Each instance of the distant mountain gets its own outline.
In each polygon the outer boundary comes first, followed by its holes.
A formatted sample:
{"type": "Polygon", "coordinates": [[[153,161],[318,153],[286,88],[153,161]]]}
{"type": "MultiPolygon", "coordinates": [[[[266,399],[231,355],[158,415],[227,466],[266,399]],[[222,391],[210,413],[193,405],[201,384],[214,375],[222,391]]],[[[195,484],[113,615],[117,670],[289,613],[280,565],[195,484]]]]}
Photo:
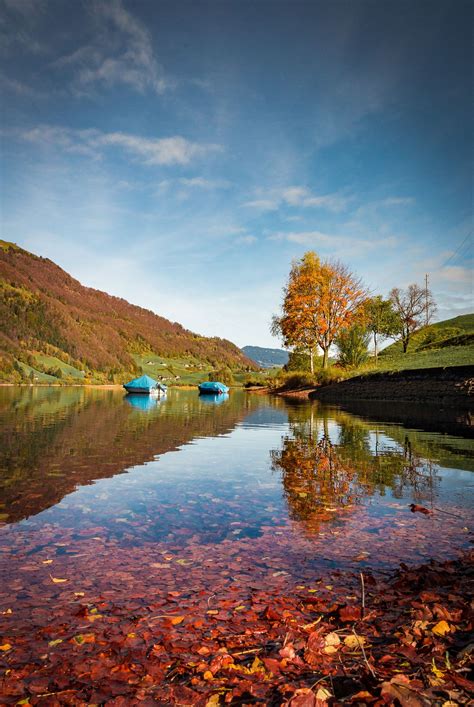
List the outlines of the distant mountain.
{"type": "Polygon", "coordinates": [[[124,300],[82,285],[49,259],[34,255],[12,243],[0,241],[0,380],[17,381],[26,375],[35,380],[36,372],[54,381],[54,376],[123,382],[123,376],[140,371],[137,360],[152,353],[165,357],[179,357],[204,364],[208,369],[228,367],[234,370],[243,370],[256,367],[236,345],[226,340],[201,336],[148,310],[131,304],[124,300]],[[44,361],[50,367],[45,372],[44,361]]]}
{"type": "Polygon", "coordinates": [[[274,349],[255,346],[244,346],[241,351],[249,358],[255,362],[260,366],[264,368],[269,368],[277,366],[284,366],[288,361],[289,356],[288,352],[280,349],[274,349]]]}

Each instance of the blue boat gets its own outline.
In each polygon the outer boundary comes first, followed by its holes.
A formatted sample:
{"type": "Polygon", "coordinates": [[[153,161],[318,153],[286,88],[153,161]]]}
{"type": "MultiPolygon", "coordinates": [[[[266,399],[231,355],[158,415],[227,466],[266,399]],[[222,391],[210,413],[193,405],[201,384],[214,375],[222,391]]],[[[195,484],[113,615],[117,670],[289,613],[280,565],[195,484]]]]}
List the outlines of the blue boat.
{"type": "Polygon", "coordinates": [[[155,380],[147,375],[142,375],[141,377],[134,379],[128,383],[123,385],[127,393],[151,395],[158,396],[167,393],[167,386],[155,380]]]}
{"type": "Polygon", "coordinates": [[[198,387],[200,395],[201,394],[219,395],[228,393],[229,389],[230,388],[222,383],[214,381],[202,382],[198,387]]]}

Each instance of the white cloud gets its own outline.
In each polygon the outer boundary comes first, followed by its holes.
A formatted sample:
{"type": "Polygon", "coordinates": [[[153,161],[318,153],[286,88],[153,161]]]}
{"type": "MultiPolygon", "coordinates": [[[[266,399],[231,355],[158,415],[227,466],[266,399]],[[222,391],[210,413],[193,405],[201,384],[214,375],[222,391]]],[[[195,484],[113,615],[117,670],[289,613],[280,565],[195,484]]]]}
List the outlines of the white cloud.
{"type": "Polygon", "coordinates": [[[415,199],[411,197],[389,197],[379,202],[381,206],[406,206],[411,205],[415,203],[415,199]]]}
{"type": "Polygon", "coordinates": [[[220,146],[212,144],[203,144],[192,142],[180,136],[176,136],[164,138],[147,138],[120,132],[105,133],[95,129],[81,130],[74,130],[62,127],[45,125],[17,133],[25,140],[43,145],[57,146],[68,152],[86,155],[95,158],[100,157],[106,148],[118,148],[130,154],[141,163],[149,165],[170,165],[174,164],[185,165],[197,158],[223,150],[220,146]]]}
{"type": "Polygon", "coordinates": [[[231,186],[229,181],[225,180],[211,180],[201,177],[194,177],[192,178],[181,178],[177,181],[183,186],[200,188],[207,190],[220,189],[225,189],[231,186]]]}
{"type": "Polygon", "coordinates": [[[474,281],[474,274],[472,269],[460,266],[446,266],[437,273],[437,279],[449,282],[470,284],[472,288],[474,281]]]}
{"type": "Polygon", "coordinates": [[[270,199],[258,199],[256,200],[248,201],[243,204],[243,206],[257,209],[267,211],[274,210],[278,209],[278,202],[274,200],[270,199]]]}
{"type": "Polygon", "coordinates": [[[252,235],[244,235],[236,239],[235,243],[241,245],[251,245],[257,241],[256,237],[252,235]]]}
{"type": "Polygon", "coordinates": [[[57,59],[51,66],[60,69],[69,69],[73,71],[72,91],[80,94],[94,86],[109,86],[124,84],[141,93],[150,90],[160,95],[173,86],[173,82],[168,78],[154,56],[151,34],[146,27],[124,8],[120,0],[112,0],[108,2],[99,2],[94,5],[93,19],[97,22],[98,28],[96,35],[89,44],[80,47],[70,54],[57,59]]]}
{"type": "Polygon", "coordinates": [[[311,191],[304,187],[298,187],[292,186],[281,191],[281,199],[289,205],[294,206],[322,208],[337,212],[344,210],[346,206],[348,199],[337,194],[319,195],[314,195],[311,191]]]}
{"type": "Polygon", "coordinates": [[[393,236],[382,240],[335,235],[316,231],[301,231],[299,232],[277,232],[270,235],[267,240],[284,241],[300,245],[311,248],[317,248],[325,252],[329,252],[331,256],[340,257],[356,256],[371,250],[383,248],[392,248],[396,246],[398,242],[397,238],[393,236]]]}
{"type": "Polygon", "coordinates": [[[14,93],[20,96],[25,96],[31,98],[38,98],[43,96],[43,94],[37,90],[15,79],[10,78],[4,74],[0,74],[0,86],[2,89],[11,93],[14,93]]]}
{"type": "Polygon", "coordinates": [[[345,209],[349,200],[348,198],[335,193],[331,194],[319,195],[312,192],[306,187],[300,186],[290,186],[285,188],[268,190],[261,198],[245,202],[243,206],[249,207],[265,211],[276,210],[284,206],[307,208],[316,208],[325,209],[334,212],[339,212],[345,209]]]}

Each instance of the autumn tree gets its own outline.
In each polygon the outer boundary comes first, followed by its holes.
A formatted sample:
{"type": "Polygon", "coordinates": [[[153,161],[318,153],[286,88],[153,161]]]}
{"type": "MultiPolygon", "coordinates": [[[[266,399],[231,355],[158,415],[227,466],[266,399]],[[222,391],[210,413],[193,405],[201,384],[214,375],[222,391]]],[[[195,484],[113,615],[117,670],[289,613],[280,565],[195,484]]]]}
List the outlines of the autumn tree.
{"type": "Polygon", "coordinates": [[[367,297],[359,279],[354,276],[345,265],[339,262],[321,261],[315,252],[309,250],[300,260],[293,263],[284,293],[281,316],[274,316],[272,324],[272,332],[282,337],[285,346],[305,350],[309,353],[311,373],[314,373],[314,356],[319,345],[323,353],[323,368],[327,368],[329,350],[335,339],[342,329],[349,327],[359,318],[362,304],[367,297]]]}
{"type": "Polygon", "coordinates": [[[416,284],[411,284],[405,291],[398,288],[391,289],[390,297],[393,307],[399,318],[399,327],[398,332],[400,336],[403,347],[403,352],[406,353],[411,336],[425,324],[430,322],[436,310],[436,305],[431,292],[427,287],[421,287],[416,284]]]}
{"type": "Polygon", "coordinates": [[[373,338],[375,359],[377,362],[378,354],[378,340],[396,335],[400,329],[400,320],[399,316],[395,310],[391,300],[385,300],[380,296],[376,296],[368,299],[364,306],[364,315],[367,328],[373,338]]]}

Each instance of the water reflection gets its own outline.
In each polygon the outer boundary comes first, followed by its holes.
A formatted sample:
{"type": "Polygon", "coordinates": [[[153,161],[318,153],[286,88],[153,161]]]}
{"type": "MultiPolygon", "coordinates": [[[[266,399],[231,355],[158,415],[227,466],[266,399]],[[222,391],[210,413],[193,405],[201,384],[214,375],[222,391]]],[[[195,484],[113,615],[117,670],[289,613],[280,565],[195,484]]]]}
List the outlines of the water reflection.
{"type": "Polygon", "coordinates": [[[283,487],[291,518],[303,523],[306,531],[317,532],[322,522],[336,519],[339,511],[348,511],[363,502],[367,504],[374,495],[383,496],[389,492],[393,498],[403,498],[407,496],[417,503],[433,503],[439,482],[439,476],[431,459],[424,458],[415,448],[406,430],[402,442],[388,436],[382,426],[370,427],[360,419],[337,410],[331,410],[314,404],[310,406],[301,405],[289,409],[289,433],[282,438],[281,448],[271,451],[272,469],[281,472],[283,487]]]}
{"type": "Polygon", "coordinates": [[[211,404],[218,405],[230,399],[228,393],[223,393],[221,394],[208,394],[200,395],[200,402],[206,404],[211,404]]]}
{"type": "Polygon", "coordinates": [[[124,397],[121,390],[72,388],[0,388],[0,522],[13,523],[59,506],[62,523],[94,525],[95,521],[117,526],[115,518],[134,518],[133,542],[167,536],[168,532],[199,533],[200,526],[206,526],[206,543],[217,539],[259,535],[261,528],[285,524],[289,518],[311,534],[320,533],[321,523],[349,521],[359,507],[368,507],[381,517],[395,499],[404,499],[405,509],[409,502],[433,504],[437,498],[457,494],[456,502],[464,503],[457,474],[473,467],[473,440],[406,429],[398,425],[372,423],[352,414],[313,403],[288,403],[281,399],[235,391],[229,396],[199,396],[196,391],[169,391],[167,398],[155,399],[134,395],[124,397]],[[86,491],[70,496],[78,502],[59,505],[66,495],[103,479],[99,498],[96,485],[85,503],[86,491]],[[81,502],[87,509],[87,518],[79,507],[81,502]],[[121,482],[116,476],[131,471],[121,482]],[[166,453],[180,450],[177,456],[166,453]]]}
{"type": "Polygon", "coordinates": [[[140,411],[144,412],[148,412],[156,409],[163,401],[165,399],[164,396],[155,396],[135,394],[128,394],[124,396],[125,402],[134,408],[140,411]]]}

